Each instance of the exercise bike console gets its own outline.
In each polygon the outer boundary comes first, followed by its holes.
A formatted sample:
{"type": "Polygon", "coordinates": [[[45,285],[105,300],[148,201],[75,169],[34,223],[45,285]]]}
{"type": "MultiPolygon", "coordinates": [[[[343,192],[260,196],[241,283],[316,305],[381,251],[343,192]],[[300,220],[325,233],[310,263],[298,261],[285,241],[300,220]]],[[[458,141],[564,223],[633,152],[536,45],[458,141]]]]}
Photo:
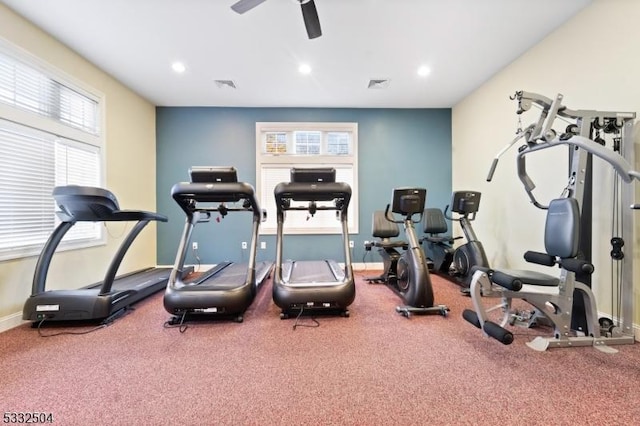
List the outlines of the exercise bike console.
{"type": "MultiPolygon", "coordinates": [[[[469,220],[475,220],[475,215],[479,209],[479,205],[481,196],[481,192],[471,191],[458,191],[453,194],[451,205],[451,211],[458,214],[469,217],[469,220]]],[[[449,219],[456,220],[452,218],[448,217],[449,219]]]]}
{"type": "MultiPolygon", "coordinates": [[[[415,214],[419,213],[421,218],[424,209],[426,197],[426,189],[418,188],[403,188],[401,189],[394,189],[393,193],[392,208],[392,212],[411,218],[415,214]]],[[[397,223],[403,223],[401,221],[397,223]]]]}

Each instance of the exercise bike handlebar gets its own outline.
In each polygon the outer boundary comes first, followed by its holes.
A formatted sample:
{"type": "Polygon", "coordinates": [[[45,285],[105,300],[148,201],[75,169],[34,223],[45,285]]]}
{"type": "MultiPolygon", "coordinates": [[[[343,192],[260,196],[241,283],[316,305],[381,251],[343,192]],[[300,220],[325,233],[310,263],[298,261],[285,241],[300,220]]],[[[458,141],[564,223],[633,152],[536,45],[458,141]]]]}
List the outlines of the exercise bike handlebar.
{"type": "Polygon", "coordinates": [[[460,214],[460,218],[455,218],[450,214],[448,214],[449,205],[446,205],[444,210],[443,213],[446,219],[453,221],[461,222],[464,219],[468,219],[466,220],[471,221],[475,220],[476,212],[470,213],[464,213],[454,212],[460,214]]]}
{"type": "Polygon", "coordinates": [[[419,215],[419,219],[414,221],[412,218],[414,214],[416,214],[417,213],[406,214],[404,219],[399,221],[394,218],[392,214],[390,214],[390,204],[387,204],[384,215],[387,220],[393,223],[400,224],[404,223],[408,220],[412,221],[414,223],[418,223],[422,221],[423,214],[422,212],[418,213],[419,215]]]}
{"type": "MultiPolygon", "coordinates": [[[[455,218],[450,214],[448,214],[449,208],[450,206],[447,204],[444,209],[443,214],[447,220],[448,219],[454,221],[460,221],[460,218],[455,218]]],[[[497,161],[496,162],[497,164],[497,161]]]]}

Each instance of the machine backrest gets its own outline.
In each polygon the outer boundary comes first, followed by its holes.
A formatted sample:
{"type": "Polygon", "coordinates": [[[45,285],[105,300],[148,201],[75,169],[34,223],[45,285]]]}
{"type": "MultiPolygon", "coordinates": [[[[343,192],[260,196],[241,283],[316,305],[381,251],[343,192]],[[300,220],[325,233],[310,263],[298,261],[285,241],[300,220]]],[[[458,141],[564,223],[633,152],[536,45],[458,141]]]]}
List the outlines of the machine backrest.
{"type": "Polygon", "coordinates": [[[575,198],[563,198],[561,199],[555,199],[550,202],[547,214],[545,228],[545,248],[547,253],[552,256],[556,256],[562,258],[572,258],[577,256],[579,248],[580,219],[580,215],[578,203],[575,198]]]}
{"type": "Polygon", "coordinates": [[[423,224],[424,228],[423,232],[427,234],[433,235],[438,234],[445,234],[448,230],[448,226],[443,212],[438,208],[428,208],[424,210],[423,224]]]}
{"type": "Polygon", "coordinates": [[[399,234],[399,228],[397,224],[386,219],[384,211],[376,211],[373,213],[372,224],[372,236],[378,238],[384,239],[397,237],[399,234]]]}

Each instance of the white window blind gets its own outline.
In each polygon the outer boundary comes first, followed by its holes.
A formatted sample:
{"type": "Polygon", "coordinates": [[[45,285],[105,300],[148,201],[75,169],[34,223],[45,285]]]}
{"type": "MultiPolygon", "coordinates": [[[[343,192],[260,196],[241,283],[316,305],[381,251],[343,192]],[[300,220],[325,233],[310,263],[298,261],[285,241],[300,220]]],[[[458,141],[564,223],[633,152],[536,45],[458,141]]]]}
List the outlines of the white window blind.
{"type": "MultiPolygon", "coordinates": [[[[56,206],[52,194],[54,186],[71,184],[93,186],[102,186],[102,138],[100,130],[101,104],[100,97],[90,94],[39,60],[0,40],[0,182],[0,260],[38,254],[46,240],[59,222],[55,214],[56,206]]],[[[100,224],[82,223],[74,226],[61,243],[60,249],[93,245],[103,242],[102,228],[100,224]]]]}
{"type": "MultiPolygon", "coordinates": [[[[347,219],[350,233],[358,233],[357,158],[357,123],[256,123],[256,160],[257,192],[261,207],[267,210],[267,220],[261,226],[261,232],[265,234],[274,234],[276,230],[276,209],[274,189],[279,182],[290,182],[290,168],[295,167],[332,167],[336,169],[336,181],[348,183],[352,190],[352,197],[349,206],[347,219]]],[[[317,211],[313,217],[306,211],[287,211],[285,221],[284,232],[291,234],[330,234],[341,233],[340,223],[335,210],[317,211]]],[[[307,206],[305,202],[292,202],[292,206],[307,206]]],[[[331,202],[317,205],[331,205],[331,202]]]]}
{"type": "Polygon", "coordinates": [[[75,89],[71,88],[32,65],[25,63],[22,59],[0,50],[0,102],[43,116],[94,135],[99,134],[99,106],[97,101],[75,89]]]}
{"type": "Polygon", "coordinates": [[[15,248],[42,244],[54,228],[54,201],[50,195],[55,185],[54,146],[52,138],[47,134],[36,132],[26,135],[3,121],[0,124],[0,184],[0,250],[6,251],[15,248]]]}
{"type": "MultiPolygon", "coordinates": [[[[99,150],[93,146],[66,140],[47,133],[0,119],[0,210],[0,257],[15,257],[10,254],[22,253],[26,250],[35,250],[42,246],[58,223],[55,213],[56,207],[52,194],[54,186],[71,184],[95,186],[99,186],[99,150]]],[[[70,243],[101,239],[101,229],[98,224],[88,223],[79,223],[68,232],[63,241],[70,243]]]]}

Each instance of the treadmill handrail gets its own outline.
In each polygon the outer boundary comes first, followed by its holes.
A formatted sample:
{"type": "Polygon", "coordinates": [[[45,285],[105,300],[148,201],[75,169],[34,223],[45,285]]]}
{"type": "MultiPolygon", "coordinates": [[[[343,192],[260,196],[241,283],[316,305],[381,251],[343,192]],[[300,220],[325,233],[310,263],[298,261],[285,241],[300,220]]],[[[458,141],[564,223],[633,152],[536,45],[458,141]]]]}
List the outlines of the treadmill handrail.
{"type": "Polygon", "coordinates": [[[276,204],[278,211],[291,210],[298,209],[288,205],[283,200],[304,201],[326,201],[343,200],[341,204],[334,207],[323,206],[322,208],[318,206],[318,210],[339,210],[343,213],[347,212],[348,207],[352,193],[351,188],[347,183],[341,182],[323,182],[311,183],[289,182],[280,182],[274,189],[276,204]]]}
{"type": "Polygon", "coordinates": [[[173,198],[187,215],[190,215],[197,211],[211,211],[212,209],[208,207],[204,208],[196,206],[198,202],[211,202],[224,203],[237,202],[243,200],[247,200],[250,204],[250,209],[232,208],[228,207],[228,211],[252,211],[255,219],[261,220],[262,214],[253,186],[248,183],[242,182],[198,183],[188,182],[176,183],[172,188],[171,193],[173,198]]]}

